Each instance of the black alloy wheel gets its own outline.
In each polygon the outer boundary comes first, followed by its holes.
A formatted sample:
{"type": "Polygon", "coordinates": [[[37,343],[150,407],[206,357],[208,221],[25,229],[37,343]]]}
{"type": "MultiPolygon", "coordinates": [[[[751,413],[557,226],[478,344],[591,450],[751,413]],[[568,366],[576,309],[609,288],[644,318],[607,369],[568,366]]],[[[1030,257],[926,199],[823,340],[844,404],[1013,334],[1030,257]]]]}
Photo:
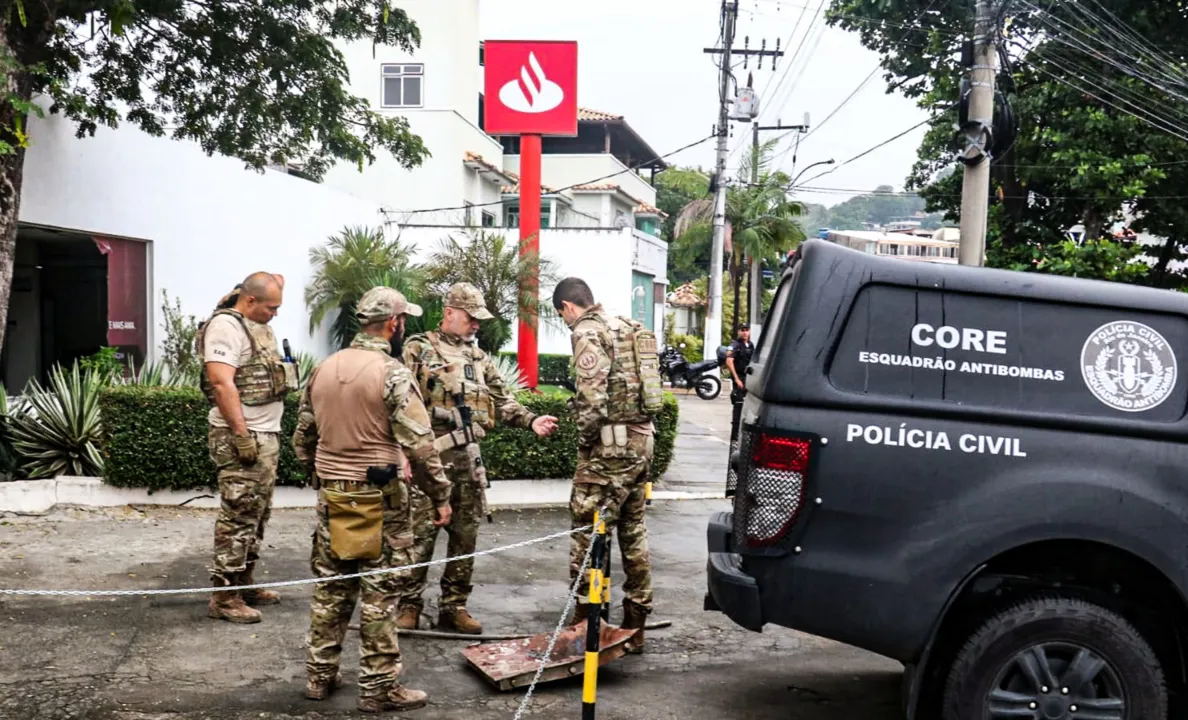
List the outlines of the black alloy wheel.
{"type": "Polygon", "coordinates": [[[952,720],[1167,720],[1168,699],[1162,668],[1151,646],[1125,618],[1104,608],[1075,598],[1038,598],[1020,603],[987,620],[958,653],[945,688],[944,719],[952,720]]]}

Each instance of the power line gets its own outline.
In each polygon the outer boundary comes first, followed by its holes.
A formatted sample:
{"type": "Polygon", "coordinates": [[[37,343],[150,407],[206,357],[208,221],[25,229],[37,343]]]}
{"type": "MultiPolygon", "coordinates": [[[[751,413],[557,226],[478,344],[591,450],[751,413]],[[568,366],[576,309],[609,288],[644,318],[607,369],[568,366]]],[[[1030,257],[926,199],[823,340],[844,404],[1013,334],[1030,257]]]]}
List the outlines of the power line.
{"type": "Polygon", "coordinates": [[[860,159],[903,137],[913,131],[931,122],[953,106],[949,106],[938,111],[922,121],[858,154],[834,166],[830,169],[814,176],[801,184],[788,189],[792,190],[807,185],[816,179],[832,173],[839,169],[860,159]]]}
{"type": "MultiPolygon", "coordinates": [[[[657,156],[643,162],[636,163],[622,170],[597,178],[580,182],[552,191],[558,193],[581,186],[595,184],[636,170],[644,165],[672,156],[713,139],[717,137],[715,133],[665,154],[657,156]]],[[[396,215],[405,214],[409,215],[426,213],[465,210],[476,207],[483,207],[506,204],[506,200],[498,200],[489,202],[466,205],[413,210],[383,210],[383,213],[396,215]]]]}

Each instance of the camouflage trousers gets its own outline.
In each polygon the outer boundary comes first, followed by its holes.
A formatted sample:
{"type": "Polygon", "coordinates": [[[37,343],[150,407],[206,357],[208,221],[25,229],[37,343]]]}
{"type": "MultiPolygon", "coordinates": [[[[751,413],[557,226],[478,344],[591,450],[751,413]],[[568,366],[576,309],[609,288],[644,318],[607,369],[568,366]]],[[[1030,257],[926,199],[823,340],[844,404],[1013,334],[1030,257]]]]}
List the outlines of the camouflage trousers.
{"type": "MultiPolygon", "coordinates": [[[[617,537],[625,580],[623,586],[624,598],[650,613],[653,602],[650,561],[645,520],[646,484],[649,478],[654,449],[652,436],[631,432],[625,448],[598,446],[580,449],[570,504],[572,528],[576,528],[592,524],[596,510],[606,504],[602,518],[607,526],[608,538],[612,532],[617,537]]],[[[589,532],[573,534],[570,540],[570,582],[576,578],[590,542],[589,532]]],[[[578,602],[585,602],[589,589],[588,570],[583,574],[578,591],[578,602]]]]}
{"type": "Polygon", "coordinates": [[[230,429],[211,426],[208,433],[208,450],[216,467],[221,506],[215,523],[213,564],[209,569],[215,586],[237,585],[242,576],[249,574],[258,560],[266,526],[270,515],[279,459],[279,435],[275,433],[252,433],[258,445],[258,460],[249,466],[238,459],[233,442],[233,433],[230,429]]]}
{"type": "MultiPolygon", "coordinates": [[[[402,669],[402,658],[398,642],[395,609],[408,581],[408,570],[316,584],[311,603],[310,625],[306,640],[306,668],[310,678],[331,679],[338,673],[345,635],[356,604],[360,604],[360,650],[358,686],[360,696],[369,697],[384,695],[397,681],[402,669]]],[[[326,504],[320,492],[317,511],[318,521],[313,534],[310,567],[315,576],[322,577],[363,572],[388,567],[402,567],[413,563],[410,507],[407,494],[402,492],[389,498],[384,511],[383,546],[381,558],[374,560],[340,560],[332,553],[326,504]]]]}
{"type": "MultiPolygon", "coordinates": [[[[435,514],[432,502],[427,495],[413,487],[414,546],[416,563],[427,562],[433,558],[439,531],[444,529],[448,537],[447,558],[475,553],[482,514],[482,492],[471,479],[468,468],[469,459],[464,450],[455,448],[440,454],[445,472],[452,484],[451,504],[452,514],[451,522],[443,528],[432,525],[435,514]]],[[[474,559],[447,562],[441,575],[440,586],[439,611],[465,607],[473,588],[471,581],[474,559]]],[[[427,587],[428,567],[413,569],[406,593],[400,600],[400,607],[423,609],[423,595],[427,587]]]]}

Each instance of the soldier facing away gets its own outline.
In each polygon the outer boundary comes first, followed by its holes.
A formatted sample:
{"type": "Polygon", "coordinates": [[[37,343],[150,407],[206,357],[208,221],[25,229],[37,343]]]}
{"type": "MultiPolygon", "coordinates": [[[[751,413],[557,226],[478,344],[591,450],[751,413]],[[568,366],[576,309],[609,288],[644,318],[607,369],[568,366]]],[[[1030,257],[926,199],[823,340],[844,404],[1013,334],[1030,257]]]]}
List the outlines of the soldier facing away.
{"type": "MultiPolygon", "coordinates": [[[[602,518],[617,535],[625,575],[622,628],[639,629],[627,651],[642,652],[646,619],[653,606],[650,562],[645,521],[646,489],[654,453],[654,427],[652,420],[662,401],[655,337],[641,323],[627,318],[607,316],[584,281],[573,277],[562,280],[554,290],[553,305],[571,329],[576,393],[572,401],[579,433],[577,465],[571,495],[571,521],[574,528],[590,525],[598,508],[605,506],[602,518]]],[[[575,580],[588,548],[589,537],[585,532],[571,535],[570,579],[575,580]]],[[[572,622],[577,624],[588,616],[588,576],[581,577],[577,604],[572,622]]]]}
{"type": "MultiPolygon", "coordinates": [[[[455,431],[456,419],[449,418],[457,406],[455,393],[461,392],[471,410],[474,424],[484,431],[492,430],[497,419],[508,425],[532,430],[541,438],[550,434],[558,427],[556,417],[535,415],[518,403],[506,389],[499,372],[474,339],[481,321],[493,319],[479,290],[470,283],[456,283],[447,293],[443,318],[437,330],[410,337],[403,347],[404,362],[414,374],[431,412],[435,436],[442,437],[455,431]]],[[[473,553],[476,548],[484,488],[478,487],[471,474],[465,445],[441,451],[441,458],[453,486],[451,501],[454,517],[447,527],[449,558],[473,553]]],[[[480,634],[483,626],[465,609],[472,588],[473,559],[449,562],[441,575],[438,628],[469,634],[480,634]]],[[[427,561],[433,557],[438,530],[430,521],[431,506],[425,496],[414,491],[415,543],[417,563],[427,561]]],[[[426,586],[427,568],[417,568],[399,605],[398,624],[401,629],[416,629],[423,604],[422,596],[426,586]]]]}
{"type": "MultiPolygon", "coordinates": [[[[445,525],[450,519],[450,484],[436,449],[427,411],[410,371],[390,355],[391,342],[404,332],[405,315],[421,316],[422,310],[394,289],[379,286],[368,291],[358,303],[356,315],[362,328],[349,347],[334,354],[314,371],[302,395],[293,447],[318,488],[317,522],[311,555],[311,569],[316,576],[324,577],[413,564],[413,534],[410,510],[410,479],[403,476],[405,467],[411,468],[413,481],[436,508],[435,526],[445,525]]],[[[366,713],[420,708],[428,702],[426,693],[403,686],[398,681],[402,666],[394,615],[397,602],[409,577],[408,570],[316,584],[307,643],[307,698],[323,701],[340,683],[339,667],[343,640],[356,603],[360,599],[360,657],[358,709],[366,713]]]]}
{"type": "MultiPolygon", "coordinates": [[[[214,534],[214,557],[210,572],[215,587],[254,584],[253,576],[270,511],[276,481],[284,395],[297,389],[295,366],[282,361],[270,323],[282,304],[283,278],[260,271],[249,276],[231,293],[224,297],[196,335],[196,349],[205,367],[200,376],[201,387],[212,406],[208,418],[208,448],[217,473],[221,503],[214,534]]],[[[262,615],[251,606],[277,604],[280,595],[270,590],[223,590],[213,593],[208,610],[209,617],[240,623],[259,623],[262,615]]]]}

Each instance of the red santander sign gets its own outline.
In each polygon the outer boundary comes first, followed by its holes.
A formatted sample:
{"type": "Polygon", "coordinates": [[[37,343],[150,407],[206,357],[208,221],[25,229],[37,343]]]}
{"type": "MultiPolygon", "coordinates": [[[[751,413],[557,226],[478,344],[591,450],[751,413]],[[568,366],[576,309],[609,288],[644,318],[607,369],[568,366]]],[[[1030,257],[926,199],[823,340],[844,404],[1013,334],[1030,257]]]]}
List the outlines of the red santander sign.
{"type": "Polygon", "coordinates": [[[484,94],[485,98],[485,131],[492,135],[527,135],[577,136],[578,110],[577,98],[578,54],[576,41],[489,41],[484,42],[485,68],[484,94]]]}

